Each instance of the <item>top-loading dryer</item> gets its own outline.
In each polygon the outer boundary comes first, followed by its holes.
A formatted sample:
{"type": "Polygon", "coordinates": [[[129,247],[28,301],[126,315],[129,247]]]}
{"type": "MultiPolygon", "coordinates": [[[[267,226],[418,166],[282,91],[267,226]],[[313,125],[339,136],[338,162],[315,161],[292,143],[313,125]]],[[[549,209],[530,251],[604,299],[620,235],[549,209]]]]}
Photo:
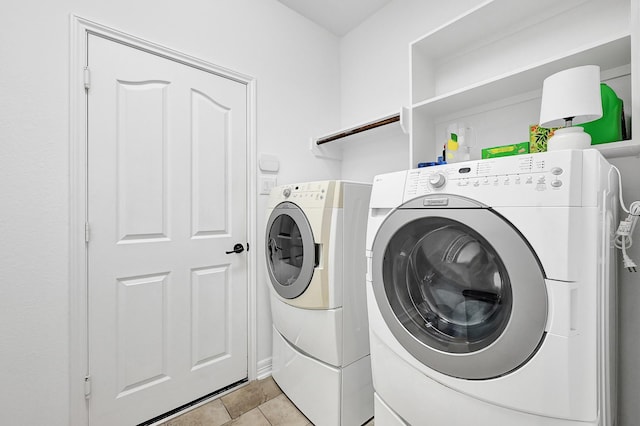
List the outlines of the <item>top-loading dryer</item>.
{"type": "Polygon", "coordinates": [[[315,425],[360,425],[373,416],[373,394],[370,366],[365,284],[366,260],[364,251],[368,208],[371,184],[340,181],[319,181],[280,186],[272,190],[268,201],[265,246],[267,270],[269,276],[273,325],[273,349],[272,376],[287,395],[315,425]]]}
{"type": "Polygon", "coordinates": [[[611,165],[595,150],[574,151],[568,150],[452,164],[380,175],[374,179],[367,236],[367,292],[374,388],[376,424],[452,426],[472,424],[480,426],[613,426],[615,422],[616,289],[613,238],[616,226],[617,182],[611,165]]]}

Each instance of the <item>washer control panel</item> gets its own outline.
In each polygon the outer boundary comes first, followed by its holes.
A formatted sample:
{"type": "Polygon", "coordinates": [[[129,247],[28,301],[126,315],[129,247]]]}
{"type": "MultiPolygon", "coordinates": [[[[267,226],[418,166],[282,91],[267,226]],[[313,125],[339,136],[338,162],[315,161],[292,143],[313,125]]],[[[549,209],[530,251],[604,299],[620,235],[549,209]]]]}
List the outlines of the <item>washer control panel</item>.
{"type": "Polygon", "coordinates": [[[581,176],[581,159],[580,152],[567,150],[548,153],[531,154],[442,165],[408,170],[405,183],[404,202],[422,195],[442,193],[457,194],[479,199],[487,194],[491,197],[532,197],[534,193],[537,199],[553,199],[552,205],[562,200],[567,203],[569,195],[568,182],[581,176]]]}
{"type": "Polygon", "coordinates": [[[432,173],[429,177],[429,184],[435,189],[441,188],[445,186],[447,180],[445,174],[440,172],[432,173]]]}

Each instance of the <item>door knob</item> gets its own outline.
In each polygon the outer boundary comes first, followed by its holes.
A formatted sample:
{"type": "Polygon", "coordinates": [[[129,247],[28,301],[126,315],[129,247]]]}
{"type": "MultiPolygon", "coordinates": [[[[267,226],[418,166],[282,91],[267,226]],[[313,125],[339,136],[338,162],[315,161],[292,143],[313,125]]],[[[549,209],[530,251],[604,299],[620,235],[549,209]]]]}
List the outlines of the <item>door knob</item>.
{"type": "Polygon", "coordinates": [[[226,254],[238,253],[242,253],[245,250],[243,245],[240,243],[236,243],[231,251],[226,251],[226,254]]]}

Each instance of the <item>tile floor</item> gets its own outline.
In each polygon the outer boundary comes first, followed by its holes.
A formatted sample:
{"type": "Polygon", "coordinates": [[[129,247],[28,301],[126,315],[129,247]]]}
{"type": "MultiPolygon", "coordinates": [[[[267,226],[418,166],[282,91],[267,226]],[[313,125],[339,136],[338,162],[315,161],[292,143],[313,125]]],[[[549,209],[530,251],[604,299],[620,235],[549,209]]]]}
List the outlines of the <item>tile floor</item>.
{"type": "MultiPolygon", "coordinates": [[[[271,377],[260,380],[254,381],[222,397],[209,402],[186,413],[165,422],[158,426],[296,426],[313,426],[311,422],[304,416],[286,396],[271,377]]],[[[373,419],[364,426],[373,426],[373,419]]]]}

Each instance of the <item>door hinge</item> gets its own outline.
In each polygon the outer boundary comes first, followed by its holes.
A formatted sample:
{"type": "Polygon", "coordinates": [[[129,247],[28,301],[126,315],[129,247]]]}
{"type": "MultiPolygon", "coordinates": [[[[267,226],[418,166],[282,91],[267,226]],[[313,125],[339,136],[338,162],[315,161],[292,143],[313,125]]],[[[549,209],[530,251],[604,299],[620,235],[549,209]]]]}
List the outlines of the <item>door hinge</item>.
{"type": "Polygon", "coordinates": [[[89,399],[91,396],[91,377],[92,376],[88,375],[84,377],[84,391],[85,399],[89,399]]]}
{"type": "Polygon", "coordinates": [[[88,222],[85,222],[85,242],[88,243],[90,238],[90,226],[88,222]]]}
{"type": "Polygon", "coordinates": [[[90,89],[91,81],[90,70],[88,66],[86,67],[84,67],[84,86],[85,90],[89,90],[90,89]]]}

